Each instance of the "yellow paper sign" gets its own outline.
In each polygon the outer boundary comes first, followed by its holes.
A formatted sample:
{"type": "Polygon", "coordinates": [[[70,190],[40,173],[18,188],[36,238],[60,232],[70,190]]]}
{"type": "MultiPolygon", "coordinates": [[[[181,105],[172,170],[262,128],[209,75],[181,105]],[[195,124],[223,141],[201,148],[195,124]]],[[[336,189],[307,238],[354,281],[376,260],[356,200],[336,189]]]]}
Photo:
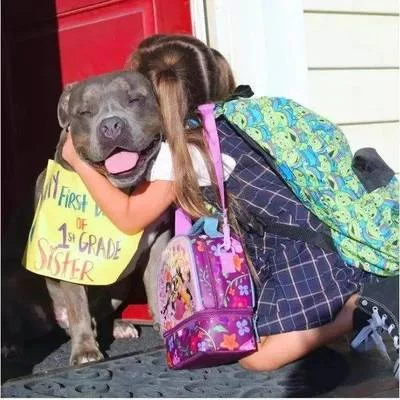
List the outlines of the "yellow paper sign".
{"type": "Polygon", "coordinates": [[[24,259],[24,265],[28,270],[41,275],[70,282],[88,285],[105,285],[114,283],[125,269],[137,249],[142,233],[127,235],[116,228],[97,206],[78,174],[65,169],[54,161],[49,160],[47,165],[46,176],[41,197],[38,204],[30,232],[24,259]]]}

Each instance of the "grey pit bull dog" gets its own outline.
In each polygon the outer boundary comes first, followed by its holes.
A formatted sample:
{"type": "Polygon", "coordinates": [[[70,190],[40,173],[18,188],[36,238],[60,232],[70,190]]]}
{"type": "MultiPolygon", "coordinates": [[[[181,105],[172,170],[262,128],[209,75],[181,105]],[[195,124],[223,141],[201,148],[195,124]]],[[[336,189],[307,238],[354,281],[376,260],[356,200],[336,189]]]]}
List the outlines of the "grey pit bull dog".
{"type": "MultiPolygon", "coordinates": [[[[79,156],[107,178],[115,186],[128,193],[143,180],[152,161],[157,156],[161,143],[161,123],[159,109],[149,81],[139,73],[125,71],[98,76],[66,87],[60,98],[58,106],[58,117],[62,131],[55,155],[55,160],[66,168],[72,169],[61,156],[67,130],[71,133],[73,142],[79,156]]],[[[96,323],[91,313],[93,309],[93,300],[87,296],[88,289],[81,285],[46,278],[47,287],[53,303],[56,320],[70,335],[72,346],[70,364],[75,365],[98,360],[103,358],[96,341],[96,323]]],[[[111,287],[95,288],[99,290],[107,290],[113,308],[119,307],[128,288],[129,279],[125,279],[137,266],[146,264],[144,281],[149,304],[154,314],[157,262],[170,237],[166,218],[161,218],[146,229],[139,243],[139,248],[117,283],[111,287]]],[[[127,331],[117,325],[113,335],[136,337],[138,331],[133,327],[127,331]]],[[[45,170],[37,179],[35,202],[37,204],[43,185],[45,170]]]]}

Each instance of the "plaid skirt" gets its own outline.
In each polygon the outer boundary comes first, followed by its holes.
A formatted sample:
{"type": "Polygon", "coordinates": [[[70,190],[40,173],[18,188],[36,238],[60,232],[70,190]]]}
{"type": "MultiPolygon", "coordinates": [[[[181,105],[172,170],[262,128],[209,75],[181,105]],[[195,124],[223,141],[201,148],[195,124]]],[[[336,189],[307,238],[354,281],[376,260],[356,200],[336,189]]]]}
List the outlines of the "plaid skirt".
{"type": "Polygon", "coordinates": [[[246,245],[251,259],[256,267],[260,282],[256,315],[256,322],[258,334],[262,336],[317,327],[333,320],[350,296],[359,291],[361,283],[368,282],[374,279],[372,275],[360,269],[347,265],[337,253],[327,251],[298,240],[294,240],[265,233],[263,238],[249,234],[245,236],[246,245]]]}
{"type": "MultiPolygon", "coordinates": [[[[307,329],[320,326],[334,319],[348,298],[359,290],[361,283],[374,279],[372,275],[345,263],[336,252],[328,251],[309,243],[265,232],[261,235],[250,231],[242,232],[248,254],[255,268],[259,278],[258,299],[256,318],[257,329],[260,336],[307,329]]],[[[243,211],[258,218],[298,227],[303,227],[314,232],[327,232],[327,227],[307,209],[303,205],[281,179],[269,166],[262,154],[243,140],[225,120],[218,120],[217,126],[222,152],[229,155],[235,159],[236,165],[226,183],[226,190],[233,195],[243,211]]],[[[216,204],[214,192],[209,188],[204,188],[204,195],[209,202],[216,204]]]]}

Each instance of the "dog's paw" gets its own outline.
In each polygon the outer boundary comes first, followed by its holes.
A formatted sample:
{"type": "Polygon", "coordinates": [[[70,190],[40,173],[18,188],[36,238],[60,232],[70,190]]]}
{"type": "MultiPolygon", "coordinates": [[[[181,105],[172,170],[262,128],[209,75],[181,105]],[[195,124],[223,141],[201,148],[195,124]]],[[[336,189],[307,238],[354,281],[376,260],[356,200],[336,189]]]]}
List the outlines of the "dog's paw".
{"type": "Polygon", "coordinates": [[[70,365],[73,366],[84,364],[90,362],[100,361],[104,359],[104,357],[102,353],[96,348],[87,348],[79,351],[73,352],[71,355],[70,361],[70,365]]]}
{"type": "Polygon", "coordinates": [[[113,335],[115,339],[135,339],[139,337],[139,333],[132,322],[127,321],[123,320],[115,320],[114,322],[113,335]]]}
{"type": "Polygon", "coordinates": [[[156,322],[153,323],[153,328],[156,332],[160,332],[161,330],[161,328],[160,323],[156,322]]]}

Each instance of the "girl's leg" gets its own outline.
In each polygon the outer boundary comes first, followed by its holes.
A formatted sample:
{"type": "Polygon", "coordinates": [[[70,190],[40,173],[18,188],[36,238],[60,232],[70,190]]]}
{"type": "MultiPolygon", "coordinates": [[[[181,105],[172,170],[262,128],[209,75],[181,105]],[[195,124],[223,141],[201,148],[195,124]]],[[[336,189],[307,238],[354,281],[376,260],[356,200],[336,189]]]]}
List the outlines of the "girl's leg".
{"type": "Polygon", "coordinates": [[[358,298],[358,294],[353,294],[345,304],[335,319],[335,320],[320,327],[314,328],[308,330],[288,332],[269,336],[262,337],[256,352],[240,360],[239,362],[241,366],[249,370],[258,371],[271,371],[277,369],[302,357],[319,347],[326,344],[343,335],[352,331],[353,325],[353,313],[356,307],[356,303],[358,298]]]}

